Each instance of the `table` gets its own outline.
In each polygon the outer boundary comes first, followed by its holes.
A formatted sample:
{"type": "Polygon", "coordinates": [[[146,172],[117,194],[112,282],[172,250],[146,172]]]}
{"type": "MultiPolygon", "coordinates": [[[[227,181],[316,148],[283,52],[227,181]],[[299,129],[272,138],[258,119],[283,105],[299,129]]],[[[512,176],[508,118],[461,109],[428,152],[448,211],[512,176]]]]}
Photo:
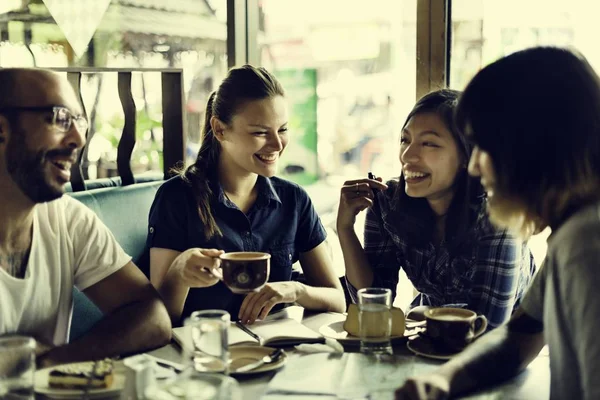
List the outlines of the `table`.
{"type": "MultiPolygon", "coordinates": [[[[377,393],[370,398],[391,398],[392,389],[401,385],[407,377],[430,371],[443,363],[442,361],[432,360],[413,355],[405,345],[394,347],[394,356],[377,361],[362,354],[347,352],[342,355],[329,357],[326,353],[303,355],[293,349],[285,349],[289,357],[278,378],[297,375],[299,380],[306,378],[315,382],[328,376],[340,376],[340,385],[345,385],[340,398],[350,398],[359,399],[361,387],[367,387],[377,393]],[[371,374],[369,381],[376,380],[372,384],[361,377],[365,375],[371,374]],[[299,370],[303,368],[310,370],[308,372],[299,370]],[[339,375],[343,369],[343,376],[339,375]]],[[[500,399],[547,400],[549,396],[550,378],[548,352],[543,350],[524,372],[510,381],[496,387],[472,394],[463,398],[483,400],[500,399]]],[[[335,396],[291,396],[277,393],[265,395],[269,384],[278,372],[270,372],[261,375],[238,379],[241,388],[243,400],[255,400],[264,396],[264,400],[290,400],[316,398],[323,400],[335,399],[335,396]]],[[[286,310],[290,317],[301,320],[304,325],[316,331],[322,326],[345,318],[342,314],[332,313],[305,313],[301,307],[291,307],[286,310]]],[[[170,344],[148,353],[156,357],[176,362],[182,361],[178,345],[170,344]]],[[[490,370],[496,367],[490,365],[490,370]]]]}

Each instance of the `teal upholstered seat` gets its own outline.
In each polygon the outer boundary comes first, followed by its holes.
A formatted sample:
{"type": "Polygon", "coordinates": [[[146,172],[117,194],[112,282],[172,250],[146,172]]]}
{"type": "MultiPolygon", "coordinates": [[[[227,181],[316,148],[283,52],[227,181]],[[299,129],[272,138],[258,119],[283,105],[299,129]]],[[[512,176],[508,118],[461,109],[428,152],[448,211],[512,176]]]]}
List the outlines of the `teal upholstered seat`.
{"type": "MultiPolygon", "coordinates": [[[[156,192],[162,181],[142,183],[121,187],[113,187],[89,190],[68,194],[80,201],[96,213],[112,232],[116,239],[126,252],[132,256],[134,262],[148,275],[148,256],[145,246],[147,229],[148,213],[156,192]]],[[[70,334],[71,340],[76,339],[87,331],[102,318],[102,312],[82,293],[74,288],[73,293],[74,308],[70,334]]]]}

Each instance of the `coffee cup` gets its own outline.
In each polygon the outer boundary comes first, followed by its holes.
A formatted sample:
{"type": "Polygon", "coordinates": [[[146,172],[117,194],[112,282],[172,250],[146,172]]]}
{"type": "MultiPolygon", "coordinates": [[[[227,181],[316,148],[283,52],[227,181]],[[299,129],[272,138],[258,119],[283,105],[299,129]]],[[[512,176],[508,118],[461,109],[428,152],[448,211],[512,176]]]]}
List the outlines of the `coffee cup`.
{"type": "Polygon", "coordinates": [[[257,252],[230,252],[221,254],[219,257],[221,261],[222,279],[226,286],[234,293],[241,294],[257,291],[263,287],[268,280],[270,271],[270,261],[271,255],[267,253],[257,252]]]}
{"type": "Polygon", "coordinates": [[[488,324],[485,316],[479,315],[473,311],[466,309],[445,307],[439,308],[431,308],[425,311],[426,327],[426,336],[428,336],[436,347],[444,350],[459,351],[463,349],[475,339],[485,332],[488,324]]]}

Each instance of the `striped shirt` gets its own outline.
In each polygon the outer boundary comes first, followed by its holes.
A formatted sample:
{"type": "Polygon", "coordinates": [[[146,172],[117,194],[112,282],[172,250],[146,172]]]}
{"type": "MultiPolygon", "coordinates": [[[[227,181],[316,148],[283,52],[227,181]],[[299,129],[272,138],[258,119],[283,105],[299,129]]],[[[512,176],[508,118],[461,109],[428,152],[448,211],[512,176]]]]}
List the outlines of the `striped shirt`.
{"type": "MultiPolygon", "coordinates": [[[[384,192],[377,192],[374,206],[367,211],[364,236],[364,250],[374,274],[373,287],[391,288],[394,299],[401,267],[420,294],[411,303],[410,308],[420,305],[433,306],[455,306],[467,308],[487,317],[489,328],[494,328],[507,321],[518,305],[535,272],[536,266],[532,255],[527,245],[503,230],[499,230],[483,233],[469,246],[457,255],[451,255],[443,242],[437,247],[430,243],[421,248],[409,245],[393,224],[392,215],[390,208],[392,198],[384,192]]],[[[346,279],[352,301],[357,302],[357,289],[346,279]]]]}

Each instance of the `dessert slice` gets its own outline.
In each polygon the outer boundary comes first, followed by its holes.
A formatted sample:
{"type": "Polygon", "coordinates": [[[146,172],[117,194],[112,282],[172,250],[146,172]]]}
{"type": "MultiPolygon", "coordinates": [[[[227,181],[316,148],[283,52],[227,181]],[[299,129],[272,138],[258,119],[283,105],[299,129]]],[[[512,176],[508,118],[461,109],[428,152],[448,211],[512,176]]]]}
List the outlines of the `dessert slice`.
{"type": "Polygon", "coordinates": [[[82,389],[88,387],[92,389],[105,388],[109,387],[112,383],[113,379],[113,364],[110,358],[105,360],[76,363],[59,366],[52,369],[49,374],[49,386],[55,388],[82,389]]]}

